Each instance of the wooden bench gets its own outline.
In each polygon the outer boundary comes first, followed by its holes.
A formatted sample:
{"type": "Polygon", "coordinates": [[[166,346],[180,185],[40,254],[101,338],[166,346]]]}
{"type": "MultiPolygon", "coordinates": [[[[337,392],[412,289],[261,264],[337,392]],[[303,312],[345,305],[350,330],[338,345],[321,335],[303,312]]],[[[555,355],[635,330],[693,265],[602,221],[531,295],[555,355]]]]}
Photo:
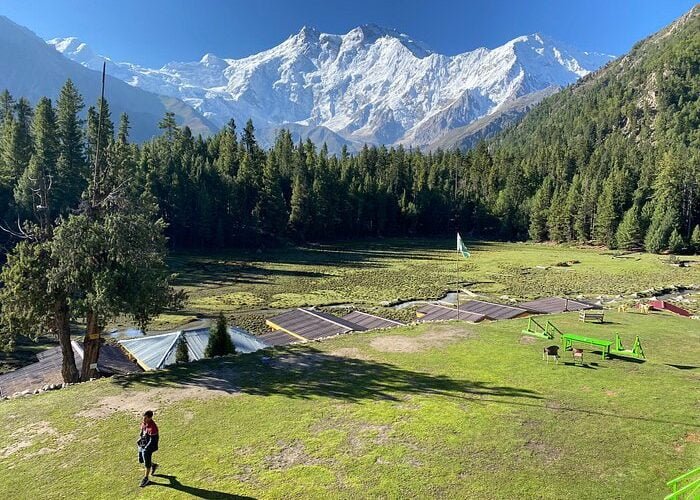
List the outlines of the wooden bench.
{"type": "Polygon", "coordinates": [[[587,311],[583,310],[585,311],[580,311],[579,318],[581,321],[586,322],[587,320],[594,321],[599,321],[601,324],[604,320],[604,311],[587,311]]]}
{"type": "Polygon", "coordinates": [[[610,353],[612,342],[605,340],[573,334],[564,334],[561,336],[565,351],[573,349],[573,342],[588,344],[600,348],[604,360],[610,353]]]}

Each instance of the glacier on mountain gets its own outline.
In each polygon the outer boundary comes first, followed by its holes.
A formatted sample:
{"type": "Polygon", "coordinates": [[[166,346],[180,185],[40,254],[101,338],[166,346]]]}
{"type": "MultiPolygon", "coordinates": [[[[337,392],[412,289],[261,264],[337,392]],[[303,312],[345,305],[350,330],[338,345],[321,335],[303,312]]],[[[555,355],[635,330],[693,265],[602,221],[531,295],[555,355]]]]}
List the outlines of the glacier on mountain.
{"type": "Polygon", "coordinates": [[[136,87],[184,101],[220,127],[233,118],[239,125],[251,117],[259,130],[270,131],[285,127],[299,131],[312,130],[322,139],[324,130],[353,149],[364,143],[429,146],[450,130],[465,126],[485,116],[495,113],[520,97],[549,88],[566,86],[610,61],[613,56],[577,50],[538,33],[518,37],[494,49],[480,48],[453,56],[438,54],[424,44],[396,31],[373,25],[362,25],[343,35],[326,34],[307,26],[274,48],[240,59],[229,59],[206,53],[198,62],[171,62],[159,69],[151,69],[128,63],[114,61],[94,53],[86,44],[75,38],[57,38],[48,42],[66,56],[92,69],[99,69],[106,60],[108,73],[136,87]]]}

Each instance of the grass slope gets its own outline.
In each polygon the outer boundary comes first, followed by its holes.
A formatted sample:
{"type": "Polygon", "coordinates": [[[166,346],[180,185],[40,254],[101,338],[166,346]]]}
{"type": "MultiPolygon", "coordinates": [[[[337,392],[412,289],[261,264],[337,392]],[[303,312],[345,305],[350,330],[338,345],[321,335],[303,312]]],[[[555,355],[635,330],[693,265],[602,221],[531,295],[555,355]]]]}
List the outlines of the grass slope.
{"type": "Polygon", "coordinates": [[[587,351],[585,368],[572,366],[567,352],[558,366],[541,361],[541,348],[551,343],[519,335],[524,319],[473,326],[453,323],[412,326],[394,330],[349,335],[319,343],[194,364],[136,378],[104,380],[0,404],[0,489],[17,498],[225,498],[235,495],[269,498],[443,497],[448,498],[660,498],[665,492],[664,481],[700,463],[700,329],[696,321],[663,314],[606,313],[610,324],[581,324],[572,313],[551,318],[560,329],[612,339],[619,330],[626,345],[639,333],[649,361],[642,364],[617,359],[603,360],[587,351]],[[140,410],[155,407],[162,435],[158,484],[140,491],[134,444],[140,410]]]}

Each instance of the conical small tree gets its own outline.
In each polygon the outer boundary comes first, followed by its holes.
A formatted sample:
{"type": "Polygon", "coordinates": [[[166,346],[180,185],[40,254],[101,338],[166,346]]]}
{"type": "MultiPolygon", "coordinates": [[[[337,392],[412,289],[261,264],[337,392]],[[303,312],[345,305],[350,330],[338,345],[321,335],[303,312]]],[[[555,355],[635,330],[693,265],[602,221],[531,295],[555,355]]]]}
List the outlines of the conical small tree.
{"type": "Polygon", "coordinates": [[[674,254],[681,253],[685,247],[685,243],[683,239],[678,230],[674,228],[669,238],[669,251],[674,254]]]}
{"type": "Polygon", "coordinates": [[[634,250],[640,248],[642,243],[641,226],[639,215],[639,211],[636,206],[632,206],[625,214],[620,225],[618,226],[615,238],[618,248],[625,250],[634,250]]]}
{"type": "Polygon", "coordinates": [[[227,330],[227,322],[222,312],[220,313],[215,327],[210,332],[208,343],[205,352],[205,356],[209,358],[217,356],[221,356],[235,353],[235,349],[227,330]]]}
{"type": "Polygon", "coordinates": [[[186,363],[190,360],[188,344],[184,334],[181,334],[179,338],[176,353],[176,361],[179,363],[186,363]]]}
{"type": "Polygon", "coordinates": [[[692,249],[696,254],[700,252],[700,225],[696,225],[693,230],[691,237],[690,244],[692,249]]]}

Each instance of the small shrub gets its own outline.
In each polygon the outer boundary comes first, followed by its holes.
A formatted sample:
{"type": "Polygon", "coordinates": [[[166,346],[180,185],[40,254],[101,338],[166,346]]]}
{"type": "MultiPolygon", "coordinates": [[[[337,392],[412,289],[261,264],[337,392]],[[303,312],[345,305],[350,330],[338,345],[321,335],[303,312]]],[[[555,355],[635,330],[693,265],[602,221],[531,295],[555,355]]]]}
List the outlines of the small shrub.
{"type": "Polygon", "coordinates": [[[181,334],[178,343],[176,353],[176,361],[179,363],[186,363],[190,361],[189,350],[188,345],[184,334],[181,334]]]}
{"type": "Polygon", "coordinates": [[[222,356],[235,353],[235,349],[227,330],[227,322],[222,312],[220,313],[217,320],[216,326],[210,332],[208,344],[205,350],[205,356],[209,358],[216,356],[222,356]]]}

